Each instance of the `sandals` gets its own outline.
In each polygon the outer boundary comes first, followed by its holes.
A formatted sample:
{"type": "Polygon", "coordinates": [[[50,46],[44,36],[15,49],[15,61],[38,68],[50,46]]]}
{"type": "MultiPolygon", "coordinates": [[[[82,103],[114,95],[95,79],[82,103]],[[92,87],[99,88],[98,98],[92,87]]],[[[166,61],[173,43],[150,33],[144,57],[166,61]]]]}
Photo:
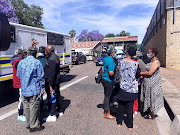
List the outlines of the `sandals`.
{"type": "Polygon", "coordinates": [[[139,127],[135,125],[134,124],[133,128],[128,128],[129,131],[131,131],[139,127]]]}
{"type": "Polygon", "coordinates": [[[157,115],[153,115],[153,117],[149,115],[145,115],[144,118],[147,119],[155,119],[155,118],[159,116],[157,115]]]}

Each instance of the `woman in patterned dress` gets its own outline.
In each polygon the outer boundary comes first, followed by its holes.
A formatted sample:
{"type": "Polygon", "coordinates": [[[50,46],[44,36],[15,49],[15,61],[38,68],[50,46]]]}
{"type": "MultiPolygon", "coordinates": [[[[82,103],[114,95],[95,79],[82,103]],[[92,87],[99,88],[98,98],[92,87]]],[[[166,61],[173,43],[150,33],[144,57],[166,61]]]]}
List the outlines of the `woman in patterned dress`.
{"type": "Polygon", "coordinates": [[[149,49],[149,54],[147,55],[150,59],[151,57],[151,62],[147,64],[145,68],[146,70],[146,72],[141,72],[141,76],[143,76],[144,77],[143,82],[143,88],[142,86],[143,91],[141,95],[141,101],[144,102],[144,106],[143,111],[148,113],[148,115],[144,116],[144,118],[149,119],[153,119],[158,116],[156,115],[155,115],[159,110],[160,109],[164,106],[164,103],[162,91],[161,79],[160,72],[160,62],[158,58],[157,57],[158,51],[156,48],[153,48],[149,49]]]}

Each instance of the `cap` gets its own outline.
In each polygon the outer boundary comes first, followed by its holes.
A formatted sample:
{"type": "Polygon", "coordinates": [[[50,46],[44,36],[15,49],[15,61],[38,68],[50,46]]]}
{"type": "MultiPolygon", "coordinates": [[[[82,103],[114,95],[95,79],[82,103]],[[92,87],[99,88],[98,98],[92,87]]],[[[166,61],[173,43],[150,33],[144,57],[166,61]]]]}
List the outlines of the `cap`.
{"type": "Polygon", "coordinates": [[[16,54],[22,54],[26,49],[24,47],[20,46],[19,46],[16,51],[16,54]]]}
{"type": "Polygon", "coordinates": [[[45,47],[44,46],[40,46],[38,52],[43,53],[45,53],[45,47]]]}
{"type": "Polygon", "coordinates": [[[113,52],[117,52],[117,50],[113,48],[108,48],[107,51],[108,54],[111,54],[113,52]]]}
{"type": "Polygon", "coordinates": [[[33,47],[29,47],[31,48],[28,48],[28,54],[29,52],[33,53],[37,53],[38,49],[33,47]]]}

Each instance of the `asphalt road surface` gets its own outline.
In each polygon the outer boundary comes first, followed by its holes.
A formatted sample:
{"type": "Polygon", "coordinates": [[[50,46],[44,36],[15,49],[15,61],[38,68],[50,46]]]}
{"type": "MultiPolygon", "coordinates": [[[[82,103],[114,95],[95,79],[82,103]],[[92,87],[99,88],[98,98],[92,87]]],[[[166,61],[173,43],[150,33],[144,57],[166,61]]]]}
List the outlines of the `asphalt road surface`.
{"type": "MultiPolygon", "coordinates": [[[[64,103],[66,107],[65,113],[62,117],[58,117],[57,121],[52,123],[43,123],[43,125],[46,128],[42,131],[34,133],[32,134],[45,135],[159,135],[158,130],[156,124],[154,120],[147,120],[143,119],[139,113],[135,116],[134,120],[134,124],[139,127],[133,131],[129,131],[123,122],[122,128],[117,127],[116,120],[112,120],[104,119],[102,106],[104,94],[103,92],[103,88],[101,84],[99,85],[95,83],[94,78],[96,74],[100,67],[96,67],[94,62],[88,62],[85,64],[77,65],[73,65],[72,70],[67,74],[62,76],[61,83],[60,88],[61,86],[61,95],[64,96],[64,103]]],[[[8,104],[5,106],[0,108],[0,135],[23,135],[30,134],[28,130],[25,127],[25,123],[17,121],[17,107],[18,101],[8,104]]],[[[46,112],[42,112],[40,117],[43,117],[46,112]]]]}

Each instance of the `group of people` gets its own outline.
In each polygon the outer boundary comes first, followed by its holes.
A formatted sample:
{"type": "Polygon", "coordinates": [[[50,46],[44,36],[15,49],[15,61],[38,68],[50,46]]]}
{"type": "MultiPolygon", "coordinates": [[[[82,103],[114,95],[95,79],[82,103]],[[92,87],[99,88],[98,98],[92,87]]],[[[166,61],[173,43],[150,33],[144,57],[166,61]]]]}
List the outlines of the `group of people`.
{"type": "Polygon", "coordinates": [[[40,125],[40,107],[42,103],[42,97],[47,97],[44,103],[48,106],[49,112],[49,116],[44,120],[47,122],[55,122],[57,119],[56,112],[60,112],[60,116],[64,115],[63,114],[62,106],[63,98],[60,94],[59,88],[60,78],[60,61],[58,56],[54,52],[54,48],[51,44],[45,47],[42,46],[37,49],[36,46],[39,42],[33,42],[31,47],[26,51],[23,47],[19,47],[16,52],[18,54],[11,58],[11,62],[13,67],[13,87],[19,89],[19,95],[20,95],[18,107],[18,111],[19,115],[17,120],[21,121],[26,122],[26,127],[30,132],[34,132],[39,131],[44,129],[45,127],[40,125]]]}
{"type": "Polygon", "coordinates": [[[157,57],[158,51],[156,48],[150,48],[147,57],[151,60],[146,64],[139,58],[143,55],[137,53],[135,47],[130,47],[126,53],[126,58],[122,59],[116,59],[116,49],[111,48],[107,50],[109,56],[104,59],[103,66],[103,72],[101,81],[104,88],[104,118],[111,119],[116,119],[118,128],[122,126],[123,119],[126,124],[129,130],[133,130],[138,127],[133,123],[133,114],[138,110],[144,114],[143,117],[146,119],[153,119],[157,117],[157,113],[164,105],[161,82],[160,69],[160,62],[157,57]],[[117,111],[111,110],[110,104],[115,100],[118,104],[117,111]],[[112,113],[116,113],[116,117],[113,116],[112,113]]]}

